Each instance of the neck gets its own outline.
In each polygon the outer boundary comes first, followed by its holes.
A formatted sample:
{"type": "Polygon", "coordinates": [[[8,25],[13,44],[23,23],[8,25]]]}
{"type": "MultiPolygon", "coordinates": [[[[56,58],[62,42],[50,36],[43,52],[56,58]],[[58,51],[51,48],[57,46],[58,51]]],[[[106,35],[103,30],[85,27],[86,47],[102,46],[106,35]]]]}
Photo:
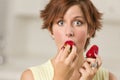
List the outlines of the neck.
{"type": "Polygon", "coordinates": [[[81,75],[80,76],[79,69],[83,66],[81,65],[85,62],[84,61],[83,51],[79,52],[78,58],[79,56],[78,64],[77,64],[73,73],[70,79],[71,80],[75,80],[79,79],[81,75]]]}
{"type": "Polygon", "coordinates": [[[75,69],[79,69],[82,65],[84,61],[84,57],[83,52],[85,51],[83,51],[79,52],[79,53],[78,57],[79,55],[78,66],[76,66],[77,68],[75,69]]]}

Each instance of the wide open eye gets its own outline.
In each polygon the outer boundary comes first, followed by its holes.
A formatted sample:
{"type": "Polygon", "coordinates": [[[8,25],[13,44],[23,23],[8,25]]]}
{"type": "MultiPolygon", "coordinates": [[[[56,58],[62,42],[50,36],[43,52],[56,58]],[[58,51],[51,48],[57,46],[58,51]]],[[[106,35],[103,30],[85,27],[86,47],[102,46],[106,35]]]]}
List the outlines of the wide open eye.
{"type": "Polygon", "coordinates": [[[63,26],[64,25],[64,21],[62,20],[60,20],[56,23],[60,26],[63,26]]]}
{"type": "Polygon", "coordinates": [[[73,22],[73,26],[81,26],[82,24],[82,22],[78,20],[77,20],[73,22]]]}

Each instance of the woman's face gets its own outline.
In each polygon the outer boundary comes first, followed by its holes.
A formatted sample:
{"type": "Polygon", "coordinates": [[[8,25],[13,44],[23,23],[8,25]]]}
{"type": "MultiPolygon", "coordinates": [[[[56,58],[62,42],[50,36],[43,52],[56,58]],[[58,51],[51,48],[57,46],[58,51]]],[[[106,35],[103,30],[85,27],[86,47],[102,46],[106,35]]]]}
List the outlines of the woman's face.
{"type": "Polygon", "coordinates": [[[87,38],[89,37],[87,29],[88,27],[87,22],[85,20],[85,16],[84,18],[83,13],[78,5],[73,5],[75,6],[70,7],[66,12],[63,17],[59,17],[58,19],[54,21],[52,28],[52,35],[55,41],[58,48],[58,50],[60,50],[62,46],[63,46],[66,41],[72,40],[74,42],[78,52],[83,51],[87,38]]]}

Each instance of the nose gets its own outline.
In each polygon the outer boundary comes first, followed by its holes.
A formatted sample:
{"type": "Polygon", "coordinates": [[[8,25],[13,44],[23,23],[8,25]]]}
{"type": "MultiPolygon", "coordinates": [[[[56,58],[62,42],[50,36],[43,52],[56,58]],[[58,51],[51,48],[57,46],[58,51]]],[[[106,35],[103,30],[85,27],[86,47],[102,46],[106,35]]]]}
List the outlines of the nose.
{"type": "Polygon", "coordinates": [[[73,27],[67,27],[65,31],[65,35],[68,37],[73,37],[74,35],[73,27]]]}

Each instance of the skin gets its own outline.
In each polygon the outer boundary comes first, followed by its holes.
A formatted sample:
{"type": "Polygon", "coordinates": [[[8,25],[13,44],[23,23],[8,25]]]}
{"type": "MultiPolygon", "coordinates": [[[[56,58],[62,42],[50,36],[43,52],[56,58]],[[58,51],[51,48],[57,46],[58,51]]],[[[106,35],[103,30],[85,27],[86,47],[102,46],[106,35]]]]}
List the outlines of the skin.
{"type": "MultiPolygon", "coordinates": [[[[86,22],[82,12],[78,5],[73,5],[75,6],[70,7],[67,11],[63,17],[59,17],[53,24],[52,33],[50,30],[51,35],[54,39],[58,49],[56,56],[51,60],[54,70],[54,75],[53,80],[92,80],[97,71],[101,65],[102,63],[102,61],[100,57],[96,55],[96,59],[87,58],[85,59],[83,55],[85,43],[86,43],[87,38],[90,38],[91,33],[88,33],[88,26],[86,22]],[[69,44],[64,47],[66,48],[62,48],[62,47],[67,40],[71,40],[76,44],[72,46],[72,48],[71,52],[69,52],[70,48],[69,44]],[[90,66],[91,63],[95,63],[97,61],[98,63],[98,68],[96,68],[92,69],[90,66]]],[[[21,80],[34,80],[33,77],[32,72],[30,70],[26,70],[22,75],[21,80]]],[[[109,73],[109,80],[116,80],[115,76],[111,73],[109,73]]]]}

